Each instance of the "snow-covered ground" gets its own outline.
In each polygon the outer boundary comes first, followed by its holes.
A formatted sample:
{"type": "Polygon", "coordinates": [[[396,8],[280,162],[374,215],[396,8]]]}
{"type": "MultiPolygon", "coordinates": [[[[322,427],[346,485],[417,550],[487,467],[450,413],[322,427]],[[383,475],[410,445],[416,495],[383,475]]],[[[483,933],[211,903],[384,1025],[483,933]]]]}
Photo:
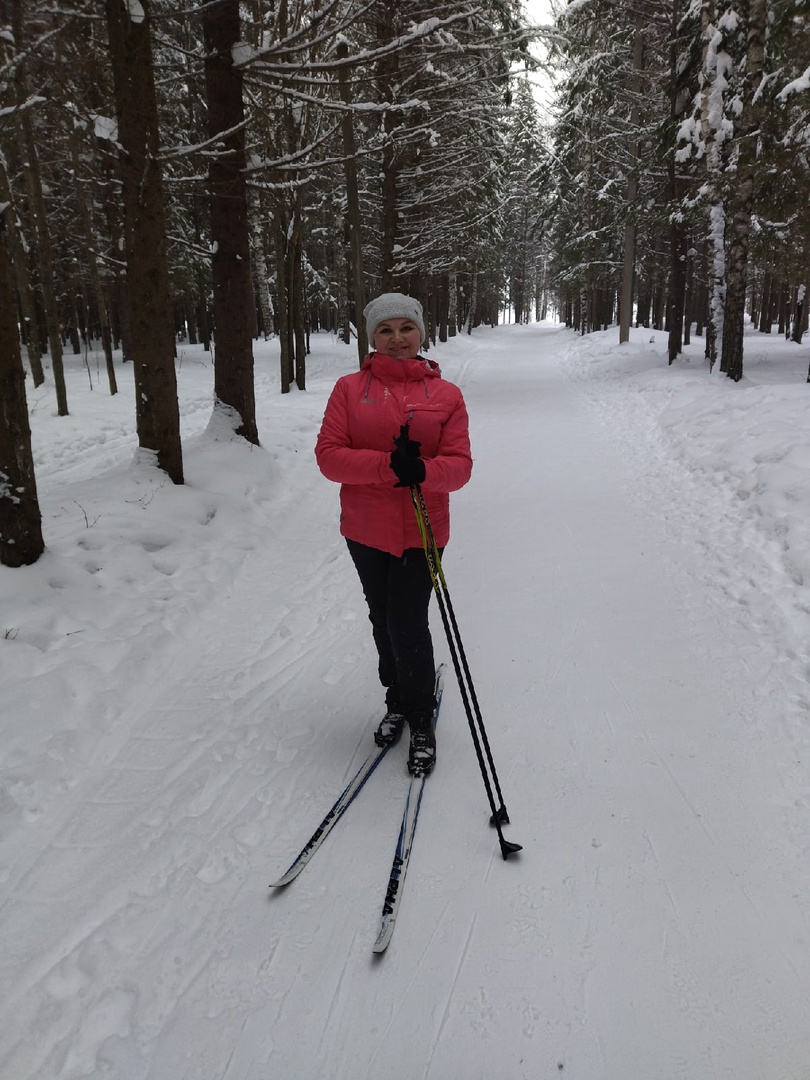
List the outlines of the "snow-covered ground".
{"type": "MultiPolygon", "coordinates": [[[[705,372],[699,340],[669,369],[664,335],[639,330],[620,348],[615,330],[582,338],[551,324],[479,330],[433,351],[468,400],[476,465],[472,482],[453,498],[454,531],[444,566],[512,820],[505,834],[525,847],[517,859],[501,860],[458,691],[449,678],[441,715],[438,767],[428,784],[395,936],[381,961],[371,956],[407,783],[404,746],[392,751],[301,878],[279,893],[268,892],[371,746],[381,700],[360,588],[337,530],[337,489],[318,474],[311,451],[328,391],[356,354],[329,336],[314,338],[306,393],[279,395],[275,343],[257,346],[258,413],[263,449],[252,449],[209,427],[212,369],[199,349],[184,347],[178,362],[187,485],[177,489],[135,456],[131,370],[118,365],[121,394],[110,399],[94,364],[69,370],[70,418],[57,418],[51,387],[29,393],[47,554],[32,568],[0,571],[0,1075],[9,1080],[638,1080],[806,1080],[810,1066],[810,602],[810,396],[807,348],[751,333],[742,385],[705,372]]],[[[448,657],[437,617],[437,654],[448,657]]]]}

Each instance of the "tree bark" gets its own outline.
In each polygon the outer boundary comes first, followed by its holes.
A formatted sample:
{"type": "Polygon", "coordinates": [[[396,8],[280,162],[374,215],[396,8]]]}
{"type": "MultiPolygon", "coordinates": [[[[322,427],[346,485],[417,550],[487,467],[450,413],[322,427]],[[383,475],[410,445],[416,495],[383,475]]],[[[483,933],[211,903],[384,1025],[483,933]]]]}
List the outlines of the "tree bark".
{"type": "MultiPolygon", "coordinates": [[[[670,274],[667,293],[668,360],[671,365],[683,349],[683,329],[685,305],[687,236],[685,228],[678,215],[683,188],[674,151],[671,149],[668,162],[670,193],[672,205],[672,216],[670,228],[670,274]]],[[[673,0],[671,18],[670,64],[670,114],[673,133],[678,122],[679,112],[679,88],[678,74],[679,52],[677,40],[677,32],[680,8],[679,0],[673,0]]]]}
{"type": "Polygon", "coordinates": [[[276,280],[277,314],[279,340],[281,393],[290,393],[293,375],[293,341],[291,323],[291,309],[292,299],[289,293],[287,268],[289,256],[288,230],[286,226],[286,214],[278,206],[274,223],[274,232],[276,263],[276,280]]]}
{"type": "Polygon", "coordinates": [[[232,50],[241,37],[238,0],[220,0],[203,7],[206,93],[210,137],[218,136],[217,153],[210,159],[209,170],[211,220],[213,255],[212,260],[215,342],[215,409],[220,403],[234,410],[239,418],[234,431],[255,445],[259,444],[255,412],[254,368],[251,329],[256,317],[251,276],[249,223],[245,172],[246,164],[241,70],[233,65],[232,50]]]}
{"type": "Polygon", "coordinates": [[[262,209],[258,192],[253,192],[249,198],[251,220],[250,224],[251,238],[252,266],[263,329],[264,339],[266,340],[273,334],[273,314],[268,281],[268,272],[264,238],[262,209]]]}
{"type": "Polygon", "coordinates": [[[78,129],[74,126],[70,132],[71,152],[74,175],[75,191],[86,251],[85,256],[96,301],[110,394],[114,396],[117,392],[117,383],[112,354],[112,339],[108,307],[100,276],[90,212],[80,178],[80,162],[78,129]]]}
{"type": "MultiPolygon", "coordinates": [[[[359,362],[361,366],[368,351],[368,343],[363,312],[365,305],[365,288],[360,205],[354,126],[351,112],[347,108],[341,116],[347,207],[346,221],[349,235],[349,258],[351,274],[353,322],[356,328],[359,362]]],[[[347,105],[351,104],[351,94],[346,67],[341,67],[338,72],[339,89],[342,102],[347,105]]],[[[348,47],[344,41],[338,45],[337,55],[342,59],[347,55],[348,47]]]]}
{"type": "MultiPolygon", "coordinates": [[[[44,384],[45,378],[42,362],[42,347],[39,332],[39,326],[31,289],[26,245],[19,227],[19,214],[15,213],[16,222],[7,217],[6,233],[11,261],[16,273],[18,291],[25,327],[25,336],[29,362],[35,387],[44,384]]],[[[0,154],[0,204],[6,203],[10,204],[9,214],[11,214],[14,203],[4,160],[0,154]]]]}
{"type": "Polygon", "coordinates": [[[303,262],[303,227],[302,223],[303,209],[297,197],[295,218],[296,224],[294,235],[293,254],[290,266],[293,299],[293,334],[295,358],[294,369],[295,382],[299,390],[306,390],[306,364],[307,342],[306,327],[307,321],[305,280],[303,262]]]}
{"type": "Polygon", "coordinates": [[[725,251],[723,239],[725,231],[725,212],[719,189],[721,170],[720,148],[711,125],[708,98],[716,72],[710,69],[709,59],[710,55],[709,43],[715,16],[715,0],[701,0],[701,33],[703,57],[702,72],[704,83],[701,101],[701,126],[705,147],[707,200],[709,209],[710,281],[709,302],[705,341],[706,345],[705,354],[712,371],[717,358],[718,342],[722,340],[723,327],[725,284],[725,251]]]}
{"type": "Polygon", "coordinates": [[[137,432],[140,447],[155,453],[158,464],[176,484],[184,482],[174,352],[174,334],[167,258],[162,176],[158,160],[159,135],[150,32],[149,0],[128,8],[119,0],[106,0],[106,7],[121,152],[119,156],[125,214],[124,233],[135,383],[137,432]]]}
{"type": "Polygon", "coordinates": [[[807,290],[804,283],[799,286],[797,293],[797,299],[792,332],[791,335],[791,340],[798,344],[801,344],[807,321],[807,290]]]}
{"type": "MultiPolygon", "coordinates": [[[[380,257],[380,292],[394,291],[395,286],[394,273],[397,224],[398,176],[400,166],[395,139],[391,135],[397,124],[396,115],[389,110],[384,112],[382,122],[384,137],[381,166],[380,257]]],[[[399,53],[394,53],[379,65],[377,78],[379,102],[393,102],[395,98],[394,86],[399,76],[399,53]]],[[[376,23],[378,43],[382,45],[391,41],[393,36],[395,8],[391,2],[381,6],[376,23]]]]}
{"type": "Polygon", "coordinates": [[[34,564],[44,550],[31,444],[31,436],[25,390],[25,375],[22,363],[11,273],[5,246],[6,218],[11,211],[0,212],[0,563],[11,568],[34,564]]]}
{"type": "Polygon", "coordinates": [[[759,320],[759,332],[771,334],[772,330],[773,298],[772,271],[766,270],[764,276],[762,291],[759,320]]]}
{"type": "Polygon", "coordinates": [[[63,351],[54,279],[53,256],[49,227],[45,206],[38,155],[29,116],[23,111],[21,127],[22,143],[25,156],[24,172],[29,206],[33,219],[37,245],[37,252],[50,355],[57,401],[58,416],[65,416],[69,414],[63,363],[63,351]]]}
{"type": "MultiPolygon", "coordinates": [[[[59,416],[68,416],[68,406],[63,364],[62,345],[54,280],[53,257],[50,234],[45,205],[39,159],[29,110],[21,109],[19,131],[25,181],[30,214],[32,218],[36,237],[42,295],[59,416]]],[[[24,29],[22,0],[15,0],[13,12],[14,34],[18,49],[22,49],[24,29]]],[[[27,95],[22,64],[17,71],[17,102],[22,102],[27,95]]]]}
{"type": "Polygon", "coordinates": [[[730,215],[726,262],[726,293],[721,368],[732,380],[739,381],[743,374],[743,342],[748,255],[752,215],[754,179],[756,164],[756,140],[755,127],[756,105],[754,99],[763,72],[767,15],[767,0],[751,0],[748,19],[744,100],[739,133],[737,137],[738,149],[737,177],[730,215]]]}
{"type": "Polygon", "coordinates": [[[477,266],[472,269],[471,279],[470,294],[468,302],[469,306],[467,316],[465,329],[468,336],[471,334],[472,330],[477,323],[478,289],[478,280],[479,274],[477,266]]]}
{"type": "Polygon", "coordinates": [[[636,170],[639,157],[639,141],[636,133],[640,120],[640,109],[637,99],[641,92],[640,73],[643,69],[644,56],[643,21],[640,13],[635,20],[633,47],[633,60],[634,82],[632,89],[635,98],[631,115],[631,125],[633,130],[629,146],[630,160],[625,193],[627,219],[624,226],[622,278],[621,283],[619,325],[619,344],[629,341],[633,307],[633,292],[635,261],[635,240],[636,236],[635,207],[638,185],[636,170]]]}

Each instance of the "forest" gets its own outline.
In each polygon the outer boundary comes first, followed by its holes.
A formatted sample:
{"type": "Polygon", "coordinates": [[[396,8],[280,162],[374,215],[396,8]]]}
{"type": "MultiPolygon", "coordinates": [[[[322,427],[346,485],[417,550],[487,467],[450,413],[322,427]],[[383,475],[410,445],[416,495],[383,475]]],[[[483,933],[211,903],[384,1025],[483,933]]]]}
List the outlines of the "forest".
{"type": "Polygon", "coordinates": [[[806,0],[573,0],[555,5],[553,21],[538,27],[515,0],[216,0],[184,6],[156,0],[0,0],[0,563],[27,566],[44,551],[24,387],[52,380],[59,414],[69,414],[62,356],[101,353],[109,393],[116,394],[116,364],[133,363],[138,443],[176,485],[184,481],[174,360],[179,342],[202,343],[213,357],[215,402],[238,435],[256,444],[252,342],[278,338],[280,393],[305,390],[309,334],[325,330],[356,344],[359,363],[367,349],[361,311],[379,291],[400,290],[420,298],[433,342],[485,325],[556,318],[583,335],[615,325],[623,342],[634,324],[667,331],[670,364],[694,335],[705,338],[706,369],[741,381],[745,322],[801,343],[809,321],[806,288],[810,251],[810,23],[806,0]],[[551,88],[541,108],[535,88],[539,80],[551,88]]]}

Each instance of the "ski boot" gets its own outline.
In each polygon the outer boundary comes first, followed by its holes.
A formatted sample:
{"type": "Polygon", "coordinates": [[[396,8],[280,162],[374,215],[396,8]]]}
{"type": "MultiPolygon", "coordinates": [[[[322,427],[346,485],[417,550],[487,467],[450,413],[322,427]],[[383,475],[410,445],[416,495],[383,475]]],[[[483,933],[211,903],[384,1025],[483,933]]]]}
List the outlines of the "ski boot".
{"type": "Polygon", "coordinates": [[[431,772],[435,764],[436,758],[436,740],[432,713],[419,713],[411,715],[408,719],[410,731],[410,743],[408,763],[408,772],[413,776],[425,775],[431,772]]]}
{"type": "Polygon", "coordinates": [[[389,710],[380,722],[374,734],[374,739],[377,746],[382,747],[391,747],[399,741],[405,725],[405,716],[398,712],[389,710]]]}

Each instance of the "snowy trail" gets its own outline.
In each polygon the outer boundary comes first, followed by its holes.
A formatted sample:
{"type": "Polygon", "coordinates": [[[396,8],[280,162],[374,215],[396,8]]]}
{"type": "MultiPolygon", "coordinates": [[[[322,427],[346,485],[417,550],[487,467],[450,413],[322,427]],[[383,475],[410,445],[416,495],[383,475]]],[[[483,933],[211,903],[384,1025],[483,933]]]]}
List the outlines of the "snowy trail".
{"type": "MultiPolygon", "coordinates": [[[[598,1076],[803,1076],[809,1046],[802,1015],[808,989],[806,963],[797,962],[793,942],[807,944],[808,921],[799,896],[806,896],[807,873],[786,834],[797,794],[770,740],[783,726],[783,691],[770,646],[720,588],[706,590],[706,572],[697,557],[725,524],[717,494],[670,466],[648,438],[628,438],[639,414],[624,416],[603,399],[584,400],[539,353],[533,360],[509,362],[509,379],[525,377],[526,394],[506,395],[500,412],[496,393],[507,384],[494,365],[482,365],[465,388],[472,415],[483,418],[476,444],[485,448],[506,439],[500,455],[481,453],[475,480],[488,495],[484,518],[471,490],[455,520],[471,567],[487,565],[489,604],[476,596],[476,606],[492,613],[479,648],[502,681],[489,683],[493,706],[503,704],[510,747],[525,749],[512,781],[515,831],[528,819],[539,829],[523,860],[531,863],[532,920],[519,966],[525,989],[519,1011],[547,1029],[569,1029],[557,1052],[569,1075],[598,1076]],[[534,656],[520,640],[531,623],[536,627],[534,656]],[[525,512],[533,496],[541,510],[525,512]]],[[[504,944],[482,931],[492,969],[504,944]]],[[[748,559],[737,555],[737,576],[745,584],[748,559]]],[[[486,960],[474,947],[475,962],[483,985],[486,960]]],[[[521,925],[520,903],[512,903],[514,925],[521,925]]],[[[518,1029],[506,1036],[505,1045],[520,1044],[518,1029]]]]}
{"type": "MultiPolygon", "coordinates": [[[[741,550],[721,548],[737,518],[710,483],[676,463],[634,394],[581,377],[566,332],[533,325],[451,342],[441,360],[447,375],[462,384],[470,412],[476,465],[472,484],[453,498],[454,533],[444,565],[513,823],[505,832],[526,850],[507,864],[500,857],[461,704],[450,672],[444,697],[437,769],[427,788],[395,939],[381,963],[371,955],[407,782],[402,747],[388,755],[354,806],[298,880],[277,895],[267,893],[369,748],[379,697],[362,599],[336,525],[337,493],[316,472],[310,450],[328,386],[326,380],[295,402],[298,448],[272,504],[259,507],[262,543],[246,542],[230,576],[211,577],[211,601],[176,626],[159,664],[144,661],[141,680],[120,686],[116,708],[105,684],[103,722],[90,764],[59,791],[59,816],[38,822],[4,892],[5,968],[14,991],[2,1008],[0,1067],[13,1080],[322,1080],[525,1080],[561,1076],[576,1080],[805,1080],[810,1053],[809,787],[800,764],[807,748],[797,717],[786,708],[785,678],[798,679],[800,654],[788,671],[778,597],[781,571],[752,524],[741,550]]],[[[437,653],[448,659],[436,615],[437,653]]]]}

